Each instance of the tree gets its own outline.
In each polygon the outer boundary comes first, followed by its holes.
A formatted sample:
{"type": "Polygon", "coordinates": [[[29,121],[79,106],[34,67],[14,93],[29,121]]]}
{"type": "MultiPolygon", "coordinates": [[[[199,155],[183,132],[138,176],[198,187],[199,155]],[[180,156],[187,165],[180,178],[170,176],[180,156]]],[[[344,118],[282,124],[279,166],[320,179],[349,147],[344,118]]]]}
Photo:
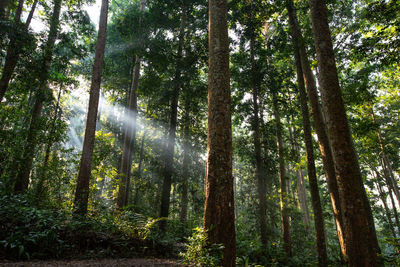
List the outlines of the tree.
{"type": "Polygon", "coordinates": [[[208,93],[208,137],[205,185],[205,194],[204,227],[207,233],[208,241],[211,244],[221,244],[224,246],[222,264],[224,266],[235,266],[235,228],[233,183],[232,168],[232,136],[230,106],[229,63],[229,47],[227,23],[227,4],[226,0],[209,0],[209,67],[208,82],[209,86],[208,93]]]}
{"type": "MultiPolygon", "coordinates": [[[[2,74],[0,81],[0,102],[2,101],[8,88],[11,79],[18,61],[19,57],[23,44],[23,42],[17,37],[15,33],[10,39],[5,60],[5,62],[2,74]]],[[[30,24],[38,2],[38,0],[35,0],[32,5],[30,12],[25,23],[21,30],[21,23],[20,19],[22,12],[24,0],[20,0],[17,9],[14,19],[14,24],[13,26],[16,31],[21,31],[21,36],[27,33],[30,24]]]]}
{"type": "Polygon", "coordinates": [[[345,235],[345,239],[350,266],[378,266],[377,255],[377,245],[375,242],[376,237],[372,231],[369,219],[368,200],[365,201],[366,196],[362,181],[361,173],[346,114],[341,93],[335,61],[328,21],[326,3],[322,0],[310,0],[311,18],[315,45],[319,70],[322,100],[325,108],[327,128],[333,156],[341,201],[341,205],[344,216],[343,218],[345,235]]]}
{"type": "MultiPolygon", "coordinates": [[[[182,79],[181,75],[182,71],[182,55],[185,38],[185,34],[187,14],[187,8],[185,2],[182,8],[178,40],[178,47],[176,61],[176,66],[174,78],[174,85],[170,103],[170,118],[167,143],[164,158],[164,178],[162,188],[160,211],[160,217],[164,217],[167,218],[169,214],[170,196],[172,180],[172,176],[174,172],[174,155],[176,138],[176,134],[178,111],[178,106],[179,96],[182,84],[182,79]]],[[[164,232],[166,229],[166,222],[165,220],[160,223],[160,227],[164,232]]]]}
{"type": "Polygon", "coordinates": [[[296,68],[301,67],[303,77],[308,96],[311,106],[315,129],[318,137],[318,141],[324,167],[325,175],[329,190],[338,238],[342,253],[345,259],[346,257],[346,244],[344,240],[344,228],[338,188],[336,177],[335,168],[331,148],[326,130],[325,121],[321,110],[315,79],[313,75],[306,51],[305,46],[294,6],[293,1],[289,0],[285,2],[288,12],[293,41],[296,64],[296,68]],[[297,66],[299,63],[300,60],[300,66],[297,66]]]}
{"type": "Polygon", "coordinates": [[[103,66],[104,55],[106,40],[107,21],[108,13],[108,0],[102,0],[100,15],[99,28],[98,34],[91,82],[89,104],[87,116],[86,126],[81,159],[75,194],[74,207],[74,214],[85,216],[87,212],[88,199],[89,195],[89,184],[91,173],[91,165],[94,145],[97,116],[100,89],[103,66]]]}
{"type": "Polygon", "coordinates": [[[60,17],[60,13],[62,4],[62,0],[55,0],[54,2],[53,13],[51,17],[49,35],[46,43],[44,47],[43,58],[41,63],[38,81],[39,87],[37,91],[30,122],[28,135],[22,156],[21,165],[19,170],[14,188],[14,192],[23,192],[28,189],[30,173],[37,144],[37,137],[40,126],[40,120],[44,103],[49,97],[48,81],[50,70],[51,61],[52,61],[54,47],[58,32],[60,17]]]}
{"type": "MultiPolygon", "coordinates": [[[[132,155],[134,150],[136,135],[136,129],[137,111],[138,113],[137,104],[137,95],[139,79],[140,77],[141,59],[139,54],[137,54],[132,58],[134,58],[133,63],[134,64],[133,77],[131,81],[131,88],[129,96],[128,110],[128,114],[132,115],[132,123],[129,121],[124,122],[125,124],[125,131],[123,144],[121,164],[120,171],[121,171],[120,178],[119,192],[118,196],[117,205],[121,209],[128,204],[130,188],[130,182],[132,159],[132,155]]],[[[141,0],[140,10],[144,13],[146,4],[145,0],[141,0]]],[[[142,23],[142,19],[140,17],[138,27],[140,28],[142,23]]]]}

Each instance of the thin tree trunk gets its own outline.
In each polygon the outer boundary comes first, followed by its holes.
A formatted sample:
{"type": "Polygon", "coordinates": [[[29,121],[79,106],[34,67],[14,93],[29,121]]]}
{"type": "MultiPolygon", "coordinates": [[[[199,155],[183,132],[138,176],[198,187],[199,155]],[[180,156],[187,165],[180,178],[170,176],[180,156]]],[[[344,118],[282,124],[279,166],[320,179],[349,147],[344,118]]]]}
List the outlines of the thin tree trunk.
{"type": "Polygon", "coordinates": [[[180,222],[185,223],[187,218],[188,200],[188,194],[189,176],[190,154],[190,110],[190,96],[187,95],[185,101],[184,127],[184,137],[183,150],[184,148],[183,155],[182,178],[183,179],[182,184],[181,201],[180,222]]]}
{"type": "Polygon", "coordinates": [[[372,105],[371,107],[371,116],[375,125],[376,125],[377,129],[377,133],[379,145],[379,147],[381,151],[381,155],[385,172],[387,177],[390,179],[391,185],[392,188],[394,192],[398,202],[400,205],[400,192],[398,187],[397,182],[394,176],[392,168],[386,153],[385,145],[381,134],[379,126],[376,119],[374,111],[372,105]]]}
{"type": "MultiPolygon", "coordinates": [[[[12,37],[9,43],[6,54],[5,62],[2,74],[0,81],[0,104],[3,99],[8,88],[9,83],[11,79],[18,61],[21,50],[22,43],[18,38],[12,37]]],[[[26,21],[23,29],[23,33],[27,32],[37,5],[38,0],[35,0],[31,8],[30,12],[26,21]]],[[[19,4],[18,6],[16,15],[14,19],[14,26],[17,30],[20,23],[20,19],[22,11],[23,5],[24,0],[19,0],[19,4]]]]}
{"type": "Polygon", "coordinates": [[[229,61],[229,46],[227,20],[227,0],[209,0],[209,61],[208,84],[208,138],[205,183],[205,192],[204,227],[210,244],[221,244],[224,246],[223,251],[223,257],[221,265],[225,267],[235,266],[236,253],[235,244],[235,233],[234,200],[232,166],[232,140],[230,94],[229,61]]]}
{"type": "Polygon", "coordinates": [[[326,111],[326,119],[331,147],[335,165],[343,215],[344,228],[347,246],[346,245],[350,266],[376,266],[380,265],[377,258],[379,252],[379,248],[372,230],[373,226],[370,221],[371,214],[369,210],[368,203],[362,181],[361,173],[348,122],[342,97],[337,72],[328,21],[326,5],[324,0],[310,0],[311,18],[318,63],[320,74],[320,79],[322,100],[326,111]]]}
{"type": "MultiPolygon", "coordinates": [[[[125,131],[122,154],[121,167],[118,196],[117,203],[118,208],[121,209],[128,204],[130,189],[130,183],[132,160],[132,155],[134,151],[136,135],[137,121],[137,95],[138,85],[140,77],[141,59],[139,55],[137,54],[134,61],[134,67],[133,76],[129,98],[128,111],[133,120],[124,122],[125,131]]],[[[146,1],[142,0],[140,9],[143,13],[145,9],[145,2],[146,1]]],[[[139,22],[139,27],[141,27],[141,18],[139,22]]]]}
{"type": "Polygon", "coordinates": [[[391,188],[389,186],[389,195],[391,202],[394,215],[397,228],[400,230],[400,223],[397,210],[395,202],[393,196],[391,188]]]}
{"type": "Polygon", "coordinates": [[[55,132],[56,128],[56,121],[58,117],[58,112],[60,105],[60,100],[62,92],[63,86],[63,82],[61,82],[58,95],[53,117],[50,129],[46,146],[45,155],[43,163],[40,174],[39,175],[39,179],[36,190],[36,203],[39,204],[41,200],[41,197],[43,193],[44,189],[43,187],[45,182],[47,179],[47,173],[48,163],[50,156],[51,148],[53,145],[53,136],[55,132]]]}
{"type": "MultiPolygon", "coordinates": [[[[311,223],[311,221],[308,207],[306,190],[304,177],[302,168],[300,166],[300,168],[296,170],[297,182],[297,193],[301,210],[303,213],[303,221],[306,226],[309,227],[311,223]]],[[[295,132],[290,126],[289,128],[289,134],[292,146],[293,153],[295,156],[295,162],[298,163],[300,162],[300,157],[299,155],[300,153],[298,145],[296,141],[296,136],[294,136],[294,132],[295,132]]]]}
{"type": "MultiPolygon", "coordinates": [[[[174,152],[176,135],[177,119],[178,105],[179,95],[181,88],[182,84],[181,80],[182,64],[182,57],[185,34],[186,20],[187,13],[186,7],[183,7],[182,11],[180,28],[179,33],[178,49],[177,54],[176,70],[174,80],[174,86],[172,94],[171,104],[170,109],[170,121],[168,137],[168,143],[166,147],[164,162],[164,178],[161,198],[160,217],[168,218],[169,213],[170,199],[171,188],[172,180],[172,176],[174,172],[174,152]]],[[[160,228],[162,231],[166,231],[167,222],[168,221],[164,220],[160,222],[160,228]]]]}
{"type": "MultiPolygon", "coordinates": [[[[144,128],[143,136],[142,137],[140,150],[138,168],[138,174],[137,179],[140,179],[142,175],[143,164],[144,154],[144,144],[147,133],[146,128],[144,128]]],[[[138,202],[139,198],[140,186],[138,183],[135,189],[135,194],[133,202],[133,205],[136,206],[138,202]]]]}
{"type": "Polygon", "coordinates": [[[338,238],[342,254],[344,259],[347,259],[346,245],[344,233],[344,227],[338,186],[337,182],[333,157],[329,140],[325,126],[325,122],[319,102],[316,84],[307,55],[299,25],[297,19],[297,15],[292,0],[287,0],[287,7],[289,15],[290,27],[292,32],[295,49],[299,51],[299,53],[303,75],[312,111],[312,115],[314,119],[314,124],[318,139],[319,146],[322,157],[325,174],[329,190],[338,238]]]}
{"type": "Polygon", "coordinates": [[[303,77],[303,72],[301,67],[300,56],[298,50],[295,52],[297,76],[298,85],[303,122],[304,140],[306,148],[307,160],[307,167],[312,203],[314,214],[314,221],[316,232],[316,238],[318,258],[318,266],[327,266],[328,264],[327,260],[326,241],[323,213],[319,193],[318,183],[316,173],[314,154],[309,113],[305,88],[303,77]]]}
{"type": "Polygon", "coordinates": [[[62,0],[55,0],[54,5],[53,12],[50,24],[50,29],[47,41],[44,48],[44,53],[39,80],[39,87],[36,96],[35,103],[33,109],[25,148],[23,152],[22,161],[17,177],[16,183],[14,189],[15,192],[23,192],[27,190],[29,183],[29,179],[37,142],[37,137],[40,126],[40,120],[44,101],[50,97],[51,93],[47,86],[47,82],[49,75],[53,52],[58,32],[60,15],[62,0]]]}
{"type": "Polygon", "coordinates": [[[258,186],[258,208],[260,228],[261,242],[263,246],[267,247],[268,241],[267,232],[266,209],[266,190],[265,179],[262,161],[261,152],[260,137],[259,106],[258,101],[259,91],[257,81],[257,75],[255,67],[254,51],[255,39],[254,32],[254,28],[252,34],[250,41],[250,51],[251,73],[251,83],[253,106],[253,119],[252,123],[253,131],[253,139],[254,149],[256,164],[256,175],[258,186]]]}
{"type": "Polygon", "coordinates": [[[399,255],[399,245],[397,236],[393,223],[389,208],[388,207],[386,200],[386,197],[383,191],[382,187],[379,182],[380,181],[378,172],[377,174],[376,172],[377,179],[375,182],[376,185],[378,189],[379,195],[380,198],[383,204],[385,212],[385,214],[387,218],[390,230],[391,230],[394,242],[395,249],[397,254],[399,255]]]}
{"type": "Polygon", "coordinates": [[[276,92],[273,92],[273,110],[276,123],[277,148],[278,152],[279,171],[280,185],[280,198],[281,218],[282,234],[284,245],[284,249],[288,257],[292,256],[291,247],[290,226],[288,206],[289,202],[288,200],[289,196],[289,193],[287,189],[287,181],[288,179],[286,173],[285,166],[284,153],[282,133],[282,127],[278,105],[278,101],[277,97],[276,92]]]}
{"type": "Polygon", "coordinates": [[[87,208],[89,195],[89,185],[91,174],[91,166],[94,146],[96,125],[100,90],[101,80],[103,68],[104,53],[105,49],[107,24],[108,8],[109,3],[108,0],[102,0],[100,15],[99,27],[92,76],[86,126],[79,172],[77,181],[77,185],[75,193],[74,208],[74,213],[77,215],[85,216],[87,212],[87,208]]]}

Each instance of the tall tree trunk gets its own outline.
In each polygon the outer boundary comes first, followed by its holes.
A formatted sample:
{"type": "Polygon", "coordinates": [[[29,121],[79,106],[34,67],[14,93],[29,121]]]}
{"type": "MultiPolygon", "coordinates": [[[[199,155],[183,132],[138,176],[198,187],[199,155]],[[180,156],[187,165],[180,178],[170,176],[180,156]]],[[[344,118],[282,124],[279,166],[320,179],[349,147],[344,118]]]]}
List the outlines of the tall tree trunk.
{"type": "Polygon", "coordinates": [[[349,126],[341,93],[337,72],[328,21],[326,5],[324,0],[310,0],[312,26],[317,56],[318,65],[320,73],[321,94],[325,110],[328,133],[335,165],[343,215],[344,228],[347,246],[347,250],[350,266],[379,266],[377,256],[379,249],[378,245],[375,241],[376,237],[372,230],[373,226],[370,221],[371,214],[362,181],[360,169],[349,126]]]}
{"type": "Polygon", "coordinates": [[[310,120],[308,105],[303,76],[303,75],[298,48],[295,52],[297,77],[299,94],[301,107],[304,140],[306,148],[307,160],[307,167],[312,203],[314,214],[314,221],[316,232],[316,238],[318,258],[318,266],[327,266],[328,264],[327,260],[326,241],[323,213],[319,193],[318,183],[316,173],[314,154],[310,120]]]}
{"type": "Polygon", "coordinates": [[[96,125],[99,99],[101,80],[103,68],[104,53],[105,49],[108,11],[109,0],[102,0],[100,15],[99,27],[96,48],[95,57],[93,67],[88,110],[87,117],[86,126],[79,172],[78,176],[74,202],[74,213],[77,215],[85,216],[87,212],[87,208],[89,195],[89,185],[91,173],[91,166],[94,146],[96,125]]]}
{"type": "MultiPolygon", "coordinates": [[[[174,80],[174,86],[172,94],[171,104],[170,109],[170,121],[168,137],[168,143],[166,147],[164,162],[164,176],[161,199],[160,217],[168,218],[169,212],[170,200],[170,196],[172,180],[172,176],[174,172],[174,152],[176,135],[177,119],[178,105],[179,95],[181,88],[182,84],[181,80],[182,64],[182,57],[185,34],[186,21],[187,11],[185,5],[182,10],[181,21],[179,33],[178,49],[177,54],[176,70],[174,80]]],[[[168,221],[164,220],[160,222],[160,228],[162,231],[166,231],[167,222],[168,221]]]]}
{"type": "MultiPolygon", "coordinates": [[[[134,61],[134,67],[133,76],[129,98],[128,111],[132,118],[132,121],[125,121],[124,124],[125,132],[123,144],[121,164],[120,174],[119,189],[117,203],[118,208],[121,209],[128,204],[130,189],[130,183],[132,160],[132,155],[134,151],[135,141],[136,137],[137,117],[137,93],[140,76],[141,59],[139,55],[137,54],[134,61]]],[[[145,9],[145,0],[142,0],[140,9],[143,13],[145,9]]],[[[139,27],[141,27],[141,18],[139,22],[139,27]]]]}
{"type": "Polygon", "coordinates": [[[290,26],[292,33],[295,50],[299,51],[301,66],[303,72],[303,76],[309,99],[312,110],[312,115],[314,119],[314,124],[318,139],[319,146],[322,157],[324,169],[330,195],[337,233],[339,242],[344,259],[347,259],[346,245],[344,233],[344,227],[338,186],[337,182],[333,157],[329,140],[325,126],[325,122],[319,102],[316,84],[307,55],[303,41],[303,39],[297,19],[296,11],[293,4],[293,0],[287,0],[287,7],[289,16],[290,26]]]}
{"type": "MultiPolygon", "coordinates": [[[[14,36],[10,40],[7,50],[6,55],[5,62],[2,74],[0,81],[0,104],[3,99],[8,88],[9,83],[11,79],[18,61],[21,50],[22,43],[21,40],[14,36]]],[[[14,20],[14,25],[15,29],[19,29],[20,21],[24,0],[19,0],[19,2],[14,20]]],[[[37,5],[38,0],[35,0],[32,5],[30,12],[24,26],[22,30],[24,34],[27,32],[35,10],[37,5]]]]}
{"type": "Polygon", "coordinates": [[[190,104],[191,104],[190,100],[190,96],[186,95],[185,103],[184,124],[184,132],[183,155],[182,178],[181,206],[180,215],[180,222],[185,223],[187,218],[188,200],[188,188],[189,182],[190,148],[190,104]]]}
{"type": "Polygon", "coordinates": [[[278,152],[279,171],[280,185],[280,198],[281,218],[282,234],[284,245],[284,249],[288,257],[292,256],[291,248],[290,225],[288,205],[289,203],[289,194],[287,186],[286,187],[288,181],[285,168],[284,151],[282,133],[282,127],[279,110],[277,97],[276,92],[273,92],[273,110],[276,123],[277,148],[278,152]]]}
{"type": "Polygon", "coordinates": [[[205,183],[205,193],[204,228],[207,232],[208,242],[211,244],[221,244],[224,246],[223,253],[222,266],[235,266],[236,251],[235,248],[235,231],[234,202],[232,164],[232,138],[230,96],[229,59],[229,46],[227,20],[227,0],[209,0],[209,61],[208,84],[208,138],[205,183]]]}
{"type": "Polygon", "coordinates": [[[259,109],[259,105],[258,101],[259,95],[259,91],[257,79],[257,73],[256,73],[254,53],[255,37],[254,29],[250,29],[252,30],[252,35],[250,41],[250,52],[251,74],[251,83],[253,106],[253,119],[252,123],[253,133],[253,139],[254,149],[256,164],[256,175],[258,187],[258,199],[259,203],[258,210],[259,216],[260,230],[261,242],[263,246],[267,247],[268,241],[267,232],[266,209],[266,188],[265,179],[261,154],[260,134],[259,109]]]}
{"type": "Polygon", "coordinates": [[[36,96],[35,103],[33,109],[26,144],[22,156],[22,161],[17,177],[16,183],[14,189],[15,192],[23,192],[27,190],[29,183],[29,179],[37,142],[37,137],[40,126],[40,120],[44,101],[50,97],[51,93],[48,87],[47,82],[49,75],[53,52],[58,32],[60,15],[62,0],[55,0],[54,5],[53,12],[50,23],[50,29],[47,42],[46,43],[44,49],[43,61],[40,67],[41,69],[38,80],[39,80],[39,87],[36,96]]]}

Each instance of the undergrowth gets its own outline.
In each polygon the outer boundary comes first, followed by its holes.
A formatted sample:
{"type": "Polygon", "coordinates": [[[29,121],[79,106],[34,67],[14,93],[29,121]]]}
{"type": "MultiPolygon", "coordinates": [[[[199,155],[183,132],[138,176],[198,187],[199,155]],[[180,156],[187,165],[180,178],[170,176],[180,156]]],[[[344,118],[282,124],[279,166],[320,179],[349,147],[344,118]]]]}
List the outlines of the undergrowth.
{"type": "Polygon", "coordinates": [[[102,214],[90,214],[84,219],[75,219],[69,211],[52,208],[35,208],[27,196],[0,196],[0,260],[42,259],[63,258],[86,258],[152,256],[163,257],[174,256],[173,246],[166,240],[161,240],[156,225],[159,221],[130,211],[119,213],[102,212],[102,214]]]}

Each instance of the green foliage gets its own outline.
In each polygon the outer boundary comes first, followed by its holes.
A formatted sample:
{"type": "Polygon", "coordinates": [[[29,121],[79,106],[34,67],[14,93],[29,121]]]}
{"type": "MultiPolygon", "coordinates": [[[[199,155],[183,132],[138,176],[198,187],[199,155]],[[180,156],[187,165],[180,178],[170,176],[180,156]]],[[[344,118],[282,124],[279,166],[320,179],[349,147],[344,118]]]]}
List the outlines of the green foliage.
{"type": "Polygon", "coordinates": [[[193,229],[193,233],[191,237],[189,237],[186,246],[186,252],[180,254],[184,258],[185,263],[192,265],[205,266],[219,266],[219,263],[222,258],[222,252],[223,246],[218,244],[214,244],[210,245],[207,242],[207,236],[205,230],[198,227],[193,229]]]}

